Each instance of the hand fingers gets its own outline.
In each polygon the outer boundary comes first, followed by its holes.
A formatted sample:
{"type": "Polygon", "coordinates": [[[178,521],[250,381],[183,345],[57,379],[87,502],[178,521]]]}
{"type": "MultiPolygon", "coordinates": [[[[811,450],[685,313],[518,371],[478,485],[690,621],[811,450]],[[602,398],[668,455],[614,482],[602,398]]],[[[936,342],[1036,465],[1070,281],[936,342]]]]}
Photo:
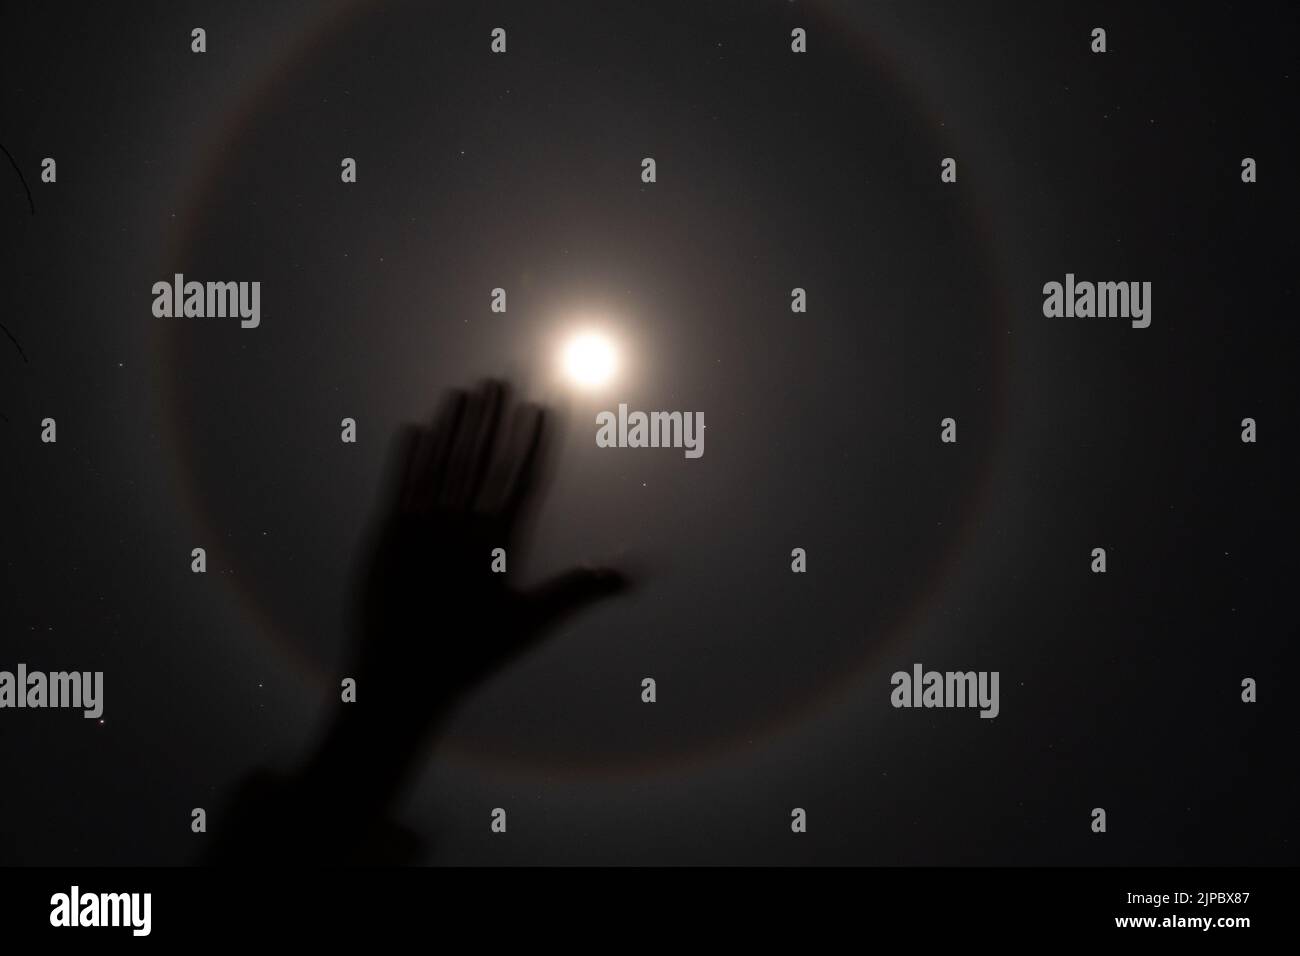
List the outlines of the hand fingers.
{"type": "Polygon", "coordinates": [[[485,384],[484,389],[485,410],[482,425],[472,457],[467,486],[462,491],[462,501],[466,507],[471,507],[482,497],[490,469],[497,456],[497,444],[501,421],[509,404],[509,390],[505,383],[493,381],[485,384]]]}
{"type": "Polygon", "coordinates": [[[425,432],[413,460],[408,489],[408,509],[424,513],[428,512],[437,500],[444,482],[451,450],[456,439],[468,400],[464,390],[451,390],[444,399],[431,425],[425,432]]]}
{"type": "Polygon", "coordinates": [[[448,457],[438,505],[443,510],[451,513],[460,509],[464,489],[468,482],[469,473],[472,467],[475,446],[485,411],[485,396],[480,388],[472,394],[468,399],[448,457]]]}
{"type": "Polygon", "coordinates": [[[537,405],[525,405],[510,414],[510,394],[505,382],[487,381],[472,396],[461,390],[452,391],[443,402],[433,423],[409,451],[403,505],[410,510],[424,514],[436,507],[458,512],[473,507],[498,514],[507,526],[513,523],[537,487],[549,431],[549,416],[537,405]],[[511,439],[502,443],[501,434],[506,417],[511,417],[511,439]]]}
{"type": "Polygon", "coordinates": [[[541,459],[547,436],[548,419],[545,411],[541,407],[531,405],[519,411],[516,426],[518,464],[507,488],[502,504],[502,518],[508,528],[513,524],[535,489],[539,479],[541,459]]]}

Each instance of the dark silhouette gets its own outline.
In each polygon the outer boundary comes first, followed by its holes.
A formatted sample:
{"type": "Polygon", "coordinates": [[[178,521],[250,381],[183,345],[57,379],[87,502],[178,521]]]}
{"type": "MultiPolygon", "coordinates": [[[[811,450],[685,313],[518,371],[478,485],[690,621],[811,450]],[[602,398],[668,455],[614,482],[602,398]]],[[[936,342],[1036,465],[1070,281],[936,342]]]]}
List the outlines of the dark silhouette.
{"type": "Polygon", "coordinates": [[[564,616],[628,586],[623,574],[606,569],[575,569],[528,593],[510,587],[511,575],[492,572],[492,550],[503,547],[512,568],[543,469],[551,416],[538,406],[515,406],[504,382],[485,382],[474,394],[453,390],[428,427],[407,426],[398,436],[388,503],[364,551],[352,663],[341,675],[356,679],[356,703],[343,703],[337,685],[329,693],[336,717],[317,749],[298,771],[282,778],[262,772],[245,781],[230,808],[208,822],[214,845],[211,862],[411,863],[421,849],[414,835],[390,823],[388,816],[440,719],[472,687],[538,641],[564,616]]]}

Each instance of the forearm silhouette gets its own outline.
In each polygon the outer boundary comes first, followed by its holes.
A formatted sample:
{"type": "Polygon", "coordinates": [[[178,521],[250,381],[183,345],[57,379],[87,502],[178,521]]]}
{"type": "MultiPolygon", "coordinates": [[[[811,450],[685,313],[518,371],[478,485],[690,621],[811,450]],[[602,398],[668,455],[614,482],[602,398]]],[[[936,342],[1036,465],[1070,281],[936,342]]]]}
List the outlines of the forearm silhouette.
{"type": "Polygon", "coordinates": [[[420,849],[414,835],[395,828],[387,819],[439,722],[471,688],[541,640],[563,618],[628,586],[628,579],[616,570],[576,567],[529,592],[510,586],[511,574],[492,571],[493,549],[504,548],[510,567],[515,564],[529,516],[537,500],[549,439],[551,416],[541,407],[515,404],[506,383],[490,380],[473,392],[451,391],[428,426],[407,426],[398,434],[382,517],[364,547],[351,664],[343,675],[356,679],[356,702],[342,703],[337,685],[332,689],[329,708],[338,712],[317,749],[298,771],[282,779],[259,773],[245,783],[226,816],[209,822],[214,845],[209,862],[257,861],[343,863],[410,862],[420,849]]]}

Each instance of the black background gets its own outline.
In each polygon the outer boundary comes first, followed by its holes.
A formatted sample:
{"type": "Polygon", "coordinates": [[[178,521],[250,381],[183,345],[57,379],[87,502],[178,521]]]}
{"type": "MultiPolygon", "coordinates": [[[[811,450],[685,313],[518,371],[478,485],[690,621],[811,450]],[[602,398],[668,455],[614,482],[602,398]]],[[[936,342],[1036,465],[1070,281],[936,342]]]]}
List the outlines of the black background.
{"type": "Polygon", "coordinates": [[[403,812],[439,863],[1249,864],[1295,862],[1295,292],[1296,20],[1287,6],[873,4],[659,3],[40,4],[6,9],[0,36],[0,139],[22,171],[0,170],[0,319],[23,350],[0,340],[0,668],[104,670],[104,724],[64,711],[0,711],[0,863],[184,864],[220,831],[216,810],[244,772],[300,759],[336,685],[358,536],[372,513],[389,434],[428,412],[442,389],[505,373],[569,411],[562,457],[527,570],[530,579],[582,559],[633,560],[646,570],[637,593],[587,614],[465,704],[431,757],[403,812]],[[627,349],[626,376],[599,399],[558,394],[546,374],[574,315],[603,315],[627,349]],[[596,449],[590,414],[617,404],[705,413],[706,454],[596,449]],[[1001,672],[1001,715],[891,709],[889,673],[924,666],[1001,672]],[[1153,322],[1043,318],[1041,287],[1069,271],[1081,279],[1153,282],[1153,322]],[[262,282],[262,322],[153,318],[150,286],[172,276],[262,282]],[[495,806],[510,812],[507,838],[488,832],[495,806]],[[809,573],[790,574],[790,548],[808,549],[809,573]],[[208,574],[190,574],[190,548],[208,549],[208,574]],[[342,417],[358,419],[359,444],[338,441],[342,417]],[[358,158],[359,182],[339,182],[341,157],[358,158]],[[938,442],[944,416],[958,419],[959,444],[938,442]],[[1092,27],[1107,28],[1109,53],[1088,52],[1092,27]],[[210,834],[189,832],[196,806],[209,808],[210,834]],[[509,30],[509,53],[489,53],[494,26],[509,30]],[[793,27],[808,29],[809,54],[789,52],[793,27]],[[793,806],[808,809],[808,834],[789,832],[793,806]],[[792,287],[808,289],[809,313],[790,313],[792,287]],[[488,311],[495,286],[509,289],[508,314],[488,311]],[[641,157],[657,158],[658,183],[640,183],[641,157]],[[640,703],[642,677],[657,678],[659,703],[640,703]],[[58,419],[58,444],[39,442],[43,417],[58,419]],[[958,184],[938,180],[944,156],[958,159],[958,184]],[[1238,440],[1245,416],[1260,422],[1257,445],[1238,440]],[[40,183],[42,157],[58,159],[58,183],[40,183]],[[1242,157],[1259,161],[1259,183],[1240,182],[1242,157]],[[1259,681],[1259,703],[1239,701],[1244,676],[1259,681]],[[1096,546],[1108,549],[1108,574],[1088,572],[1096,546]],[[208,53],[190,53],[192,27],[207,29],[208,53]],[[1108,809],[1108,833],[1089,830],[1095,806],[1108,809]]]}

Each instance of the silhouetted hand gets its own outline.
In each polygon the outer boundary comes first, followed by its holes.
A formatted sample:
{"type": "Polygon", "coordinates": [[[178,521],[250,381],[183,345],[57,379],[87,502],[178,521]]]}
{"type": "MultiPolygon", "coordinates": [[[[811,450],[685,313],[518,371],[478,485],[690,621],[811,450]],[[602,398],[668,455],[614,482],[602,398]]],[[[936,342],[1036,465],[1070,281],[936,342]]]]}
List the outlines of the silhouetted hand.
{"type": "Polygon", "coordinates": [[[424,725],[468,689],[534,643],[564,616],[625,587],[626,579],[614,570],[576,568],[529,592],[513,587],[523,520],[539,483],[548,431],[548,415],[537,406],[514,407],[506,384],[486,381],[473,395],[457,390],[448,395],[429,427],[408,426],[398,437],[392,502],[378,529],[361,593],[356,672],[359,709],[380,706],[396,720],[424,725]]]}
{"type": "Polygon", "coordinates": [[[527,593],[512,586],[524,522],[538,487],[547,439],[548,416],[538,406],[514,407],[505,383],[487,382],[474,393],[451,392],[429,427],[409,426],[398,437],[390,496],[364,552],[353,657],[343,674],[356,679],[356,702],[341,702],[339,684],[333,686],[326,706],[335,716],[321,743],[299,771],[284,778],[264,773],[246,780],[222,826],[212,827],[218,842],[208,857],[211,862],[388,863],[412,861],[418,849],[414,835],[393,824],[387,815],[419,756],[431,728],[468,689],[536,642],[564,616],[627,586],[625,576],[610,570],[574,569],[527,593]],[[505,551],[506,573],[493,572],[495,548],[505,551]]]}

